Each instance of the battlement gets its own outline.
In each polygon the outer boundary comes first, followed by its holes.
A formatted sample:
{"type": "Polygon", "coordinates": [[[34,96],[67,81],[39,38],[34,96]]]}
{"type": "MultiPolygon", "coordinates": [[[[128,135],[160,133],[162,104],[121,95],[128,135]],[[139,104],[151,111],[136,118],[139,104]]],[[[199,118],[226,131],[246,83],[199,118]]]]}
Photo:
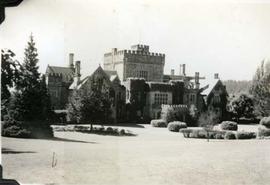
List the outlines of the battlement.
{"type": "Polygon", "coordinates": [[[149,52],[149,46],[145,45],[135,45],[131,47],[131,50],[117,50],[117,48],[113,48],[112,51],[113,52],[106,53],[105,52],[104,57],[109,57],[113,55],[133,55],[146,56],[157,57],[161,57],[165,58],[165,54],[161,53],[159,53],[149,52]]]}
{"type": "Polygon", "coordinates": [[[149,52],[149,46],[147,45],[142,45],[139,44],[131,46],[132,51],[133,50],[145,52],[149,52]]]}

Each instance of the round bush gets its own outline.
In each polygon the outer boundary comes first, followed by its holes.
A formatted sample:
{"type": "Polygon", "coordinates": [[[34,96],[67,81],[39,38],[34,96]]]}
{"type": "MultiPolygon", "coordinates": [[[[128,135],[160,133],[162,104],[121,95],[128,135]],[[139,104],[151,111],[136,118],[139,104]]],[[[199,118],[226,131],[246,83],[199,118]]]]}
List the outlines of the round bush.
{"type": "Polygon", "coordinates": [[[125,131],[126,130],[122,129],[119,131],[119,135],[125,135],[125,131]]]}
{"type": "Polygon", "coordinates": [[[154,127],[166,127],[167,126],[165,121],[161,119],[157,119],[155,120],[151,120],[151,125],[154,127]]]}
{"type": "Polygon", "coordinates": [[[270,128],[270,117],[263,117],[260,122],[260,124],[266,126],[264,127],[270,128]]]}
{"type": "Polygon", "coordinates": [[[223,121],[220,125],[221,130],[228,130],[237,131],[238,127],[236,122],[230,121],[223,121]]]}
{"type": "Polygon", "coordinates": [[[167,127],[169,131],[178,132],[179,132],[179,130],[183,128],[187,128],[187,124],[184,122],[176,121],[172,121],[174,122],[170,122],[167,127]]]}
{"type": "Polygon", "coordinates": [[[234,133],[232,132],[226,132],[224,138],[225,139],[230,139],[228,140],[232,139],[236,139],[236,137],[234,133]]]}
{"type": "Polygon", "coordinates": [[[107,127],[106,130],[108,132],[113,132],[113,128],[111,127],[107,127]]]}

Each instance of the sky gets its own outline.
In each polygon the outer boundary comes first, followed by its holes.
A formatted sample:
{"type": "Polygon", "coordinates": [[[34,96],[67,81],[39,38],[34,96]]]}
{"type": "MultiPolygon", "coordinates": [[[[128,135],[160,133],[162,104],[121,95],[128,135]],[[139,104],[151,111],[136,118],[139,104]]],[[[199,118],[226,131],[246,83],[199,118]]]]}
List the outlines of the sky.
{"type": "Polygon", "coordinates": [[[158,0],[51,0],[24,0],[18,7],[6,8],[6,19],[0,26],[0,47],[10,49],[16,54],[19,61],[23,60],[24,49],[32,32],[38,50],[40,71],[44,73],[48,64],[58,66],[68,66],[68,53],[74,53],[75,59],[81,61],[83,76],[90,75],[99,65],[103,66],[103,56],[105,52],[110,52],[112,48],[129,49],[131,45],[142,44],[150,46],[150,52],[166,53],[164,73],[170,73],[170,69],[175,69],[175,73],[179,74],[179,65],[185,62],[187,75],[193,75],[197,71],[208,79],[213,77],[213,73],[219,73],[221,80],[251,80],[258,66],[263,59],[270,57],[270,1],[230,1],[202,1],[158,0]]]}

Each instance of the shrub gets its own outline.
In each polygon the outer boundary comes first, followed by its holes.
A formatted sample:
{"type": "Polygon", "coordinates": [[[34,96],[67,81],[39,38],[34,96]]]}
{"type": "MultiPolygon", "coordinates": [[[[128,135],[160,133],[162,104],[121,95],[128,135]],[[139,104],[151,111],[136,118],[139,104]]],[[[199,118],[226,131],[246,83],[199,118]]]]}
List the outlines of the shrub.
{"type": "Polygon", "coordinates": [[[224,139],[228,139],[228,140],[232,139],[236,139],[236,137],[234,133],[232,132],[226,132],[224,138],[224,139]]]}
{"type": "Polygon", "coordinates": [[[51,127],[45,122],[41,121],[37,122],[30,121],[32,122],[22,121],[16,121],[13,119],[9,119],[8,121],[4,121],[2,125],[2,136],[10,137],[27,138],[48,138],[53,137],[53,131],[51,127]]]}
{"type": "Polygon", "coordinates": [[[107,127],[106,130],[108,132],[113,132],[113,128],[111,127],[107,127]]]}
{"type": "Polygon", "coordinates": [[[88,130],[88,127],[87,126],[83,126],[75,125],[74,128],[75,131],[84,131],[88,130]]]}
{"type": "Polygon", "coordinates": [[[31,137],[31,132],[18,126],[14,125],[9,127],[8,127],[2,130],[2,136],[9,137],[27,138],[31,137]]]}
{"type": "Polygon", "coordinates": [[[215,139],[224,139],[224,135],[226,134],[217,133],[215,136],[215,139]]]}
{"type": "Polygon", "coordinates": [[[238,127],[236,122],[230,121],[224,121],[220,124],[220,128],[223,130],[228,130],[237,131],[238,127]]]}
{"type": "Polygon", "coordinates": [[[265,127],[259,127],[258,130],[258,137],[260,138],[269,137],[270,135],[270,129],[269,129],[265,127]]]}
{"type": "Polygon", "coordinates": [[[180,107],[174,106],[162,106],[161,115],[161,119],[163,119],[166,123],[167,125],[169,122],[178,121],[182,121],[183,119],[183,115],[187,115],[186,114],[188,110],[184,109],[180,107]]]}
{"type": "Polygon", "coordinates": [[[193,130],[190,135],[191,138],[206,138],[207,136],[207,134],[205,130],[197,129],[195,130],[193,130]]]}
{"type": "Polygon", "coordinates": [[[268,128],[270,128],[270,117],[263,117],[260,122],[260,125],[262,125],[268,128]]]}
{"type": "Polygon", "coordinates": [[[119,131],[119,135],[125,135],[125,131],[126,130],[122,129],[119,131]]]}
{"type": "Polygon", "coordinates": [[[224,139],[224,136],[226,132],[224,131],[220,131],[212,130],[207,132],[206,130],[202,129],[181,129],[180,132],[182,132],[184,136],[184,137],[189,138],[207,138],[208,135],[210,139],[224,139]]]}
{"type": "Polygon", "coordinates": [[[151,120],[151,125],[154,127],[166,127],[167,126],[165,121],[161,119],[157,119],[155,120],[151,120]]]}
{"type": "Polygon", "coordinates": [[[179,132],[183,133],[183,135],[185,138],[189,138],[192,131],[192,129],[187,129],[183,128],[185,129],[180,129],[179,132]]]}
{"type": "Polygon", "coordinates": [[[174,122],[170,122],[167,127],[169,131],[178,132],[179,132],[179,130],[183,128],[187,128],[187,124],[185,122],[175,121],[174,122]]]}
{"type": "MultiPolygon", "coordinates": [[[[210,131],[208,132],[210,140],[211,139],[224,139],[225,133],[227,132],[223,131],[211,130],[213,131],[210,131]]],[[[206,135],[207,137],[207,132],[206,135]]]]}
{"type": "Polygon", "coordinates": [[[252,132],[248,132],[242,131],[241,132],[237,132],[236,134],[236,138],[239,139],[249,139],[256,138],[256,133],[252,132]]]}

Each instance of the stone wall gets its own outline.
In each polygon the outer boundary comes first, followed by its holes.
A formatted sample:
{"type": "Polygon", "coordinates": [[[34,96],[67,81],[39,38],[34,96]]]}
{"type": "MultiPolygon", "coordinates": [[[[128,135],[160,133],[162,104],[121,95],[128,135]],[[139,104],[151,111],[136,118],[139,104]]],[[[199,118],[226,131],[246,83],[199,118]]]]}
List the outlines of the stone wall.
{"type": "Polygon", "coordinates": [[[112,49],[112,52],[104,54],[104,70],[116,70],[121,81],[125,81],[128,77],[144,77],[148,81],[155,81],[159,82],[163,81],[163,76],[165,60],[165,54],[149,52],[149,46],[144,46],[136,47],[132,47],[136,50],[122,50],[118,51],[116,48],[112,49]]]}

